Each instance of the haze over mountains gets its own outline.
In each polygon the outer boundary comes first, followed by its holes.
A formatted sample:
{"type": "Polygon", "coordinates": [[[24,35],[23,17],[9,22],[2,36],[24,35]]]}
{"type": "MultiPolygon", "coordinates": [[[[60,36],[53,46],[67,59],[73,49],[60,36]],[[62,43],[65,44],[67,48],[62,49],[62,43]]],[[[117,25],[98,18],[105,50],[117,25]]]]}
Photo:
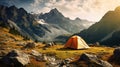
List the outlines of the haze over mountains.
{"type": "Polygon", "coordinates": [[[77,35],[79,35],[83,37],[88,43],[92,43],[99,42],[104,45],[112,46],[115,45],[119,45],[120,43],[120,34],[119,36],[120,32],[120,7],[117,7],[114,11],[110,11],[105,14],[100,21],[94,24],[88,28],[89,29],[84,30],[77,35]]]}
{"type": "Polygon", "coordinates": [[[43,14],[33,15],[29,13],[27,13],[27,11],[22,8],[18,8],[14,6],[9,7],[3,6],[1,4],[0,9],[0,26],[4,26],[10,28],[10,31],[16,30],[15,31],[19,32],[19,34],[25,37],[29,38],[33,40],[41,41],[48,40],[53,40],[58,36],[66,34],[71,34],[76,33],[82,30],[87,28],[90,25],[86,26],[84,25],[88,23],[93,23],[91,22],[86,20],[82,20],[78,18],[77,18],[74,20],[72,20],[63,16],[62,13],[59,12],[56,8],[51,10],[50,12],[43,14]]]}
{"type": "Polygon", "coordinates": [[[22,8],[18,8],[14,6],[9,7],[0,5],[0,26],[6,27],[10,29],[10,32],[17,33],[20,35],[25,37],[26,38],[31,39],[37,41],[66,41],[66,35],[71,35],[76,33],[84,39],[88,43],[92,43],[99,42],[104,45],[110,45],[108,46],[119,45],[120,43],[120,35],[119,37],[120,31],[120,7],[117,7],[114,11],[110,11],[105,14],[100,21],[96,23],[91,26],[90,25],[90,24],[94,23],[86,20],[83,20],[79,18],[77,18],[74,20],[69,19],[68,17],[64,17],[64,15],[55,8],[50,11],[47,13],[35,14],[31,14],[27,12],[27,11],[22,8]],[[79,32],[81,33],[78,33],[79,32]]]}

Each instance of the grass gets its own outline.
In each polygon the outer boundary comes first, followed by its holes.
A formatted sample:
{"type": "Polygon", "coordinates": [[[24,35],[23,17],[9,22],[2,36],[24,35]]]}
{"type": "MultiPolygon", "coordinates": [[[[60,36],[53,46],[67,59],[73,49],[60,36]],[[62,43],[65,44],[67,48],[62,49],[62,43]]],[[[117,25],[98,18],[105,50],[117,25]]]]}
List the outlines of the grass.
{"type": "MultiPolygon", "coordinates": [[[[92,47],[88,49],[82,50],[78,50],[66,49],[62,48],[64,47],[64,44],[58,44],[54,46],[50,47],[45,50],[42,48],[46,45],[41,43],[35,43],[39,45],[37,47],[33,49],[23,50],[24,52],[29,53],[32,51],[30,50],[35,50],[40,52],[41,53],[49,54],[53,54],[57,56],[59,58],[64,59],[74,57],[80,57],[81,54],[86,52],[87,53],[93,53],[97,55],[102,59],[104,60],[108,60],[111,55],[113,54],[114,48],[110,47],[92,47]]],[[[31,42],[30,40],[26,41],[24,41],[22,37],[18,35],[14,35],[10,33],[9,34],[9,30],[5,28],[0,28],[0,47],[4,47],[12,49],[20,49],[23,47],[21,46],[17,46],[18,43],[25,42],[31,42]]],[[[45,67],[45,62],[39,62],[32,58],[30,59],[31,61],[32,62],[25,67],[45,67]]],[[[116,65],[114,64],[113,64],[114,66],[116,65]]],[[[119,65],[117,66],[119,67],[119,65]]],[[[0,66],[1,67],[1,64],[0,66]]]]}
{"type": "MultiPolygon", "coordinates": [[[[71,57],[79,59],[77,58],[79,58],[81,54],[86,52],[89,53],[93,53],[97,55],[103,60],[107,61],[109,58],[109,56],[110,58],[113,53],[114,48],[108,47],[92,47],[88,49],[84,50],[78,50],[66,49],[62,48],[65,46],[63,45],[58,45],[60,44],[50,47],[47,49],[45,50],[41,48],[45,46],[42,44],[39,45],[39,46],[34,49],[34,50],[38,51],[42,53],[49,54],[56,54],[57,57],[62,59],[71,58],[71,57]]],[[[31,61],[31,65],[30,66],[28,65],[27,67],[39,67],[37,66],[41,67],[45,67],[44,63],[45,64],[44,62],[37,62],[34,60],[35,61],[31,61]]],[[[120,65],[113,64],[113,66],[117,66],[117,67],[120,65]]],[[[27,50],[30,51],[32,50],[27,50]]]]}
{"type": "MultiPolygon", "coordinates": [[[[39,51],[41,53],[54,55],[54,54],[59,58],[64,59],[74,57],[72,58],[77,58],[78,59],[79,58],[81,54],[86,52],[89,53],[93,53],[99,56],[100,56],[100,58],[107,61],[109,58],[113,53],[114,48],[108,47],[92,47],[88,49],[84,50],[78,50],[66,49],[62,48],[64,47],[64,45],[60,45],[60,44],[50,47],[49,48],[45,50],[43,49],[44,45],[45,44],[38,43],[36,44],[40,44],[35,48],[34,49],[34,50],[39,51]]],[[[31,63],[25,67],[45,67],[45,62],[37,62],[35,59],[31,59],[31,63]]],[[[31,52],[31,49],[26,50],[29,52],[31,52]]],[[[119,66],[120,65],[112,64],[115,66],[119,66]]]]}
{"type": "Polygon", "coordinates": [[[92,47],[88,49],[82,50],[78,50],[66,49],[62,48],[65,46],[63,45],[57,45],[50,47],[47,49],[45,50],[41,48],[44,46],[36,48],[36,50],[42,53],[52,53],[57,54],[55,55],[59,58],[62,58],[63,59],[72,57],[77,56],[79,56],[83,53],[88,52],[86,53],[91,53],[98,54],[98,55],[103,53],[106,54],[112,55],[114,48],[106,47],[92,47]]]}
{"type": "MultiPolygon", "coordinates": [[[[75,50],[67,49],[63,49],[64,45],[65,44],[60,45],[62,44],[58,44],[54,46],[47,48],[49,49],[44,50],[43,47],[46,45],[41,43],[36,43],[40,46],[38,46],[33,50],[36,50],[42,53],[52,53],[57,54],[55,55],[59,58],[63,58],[62,59],[73,57],[76,56],[80,56],[81,54],[86,52],[98,54],[106,53],[110,55],[113,53],[114,48],[106,47],[92,47],[88,49],[84,50],[75,50]]],[[[22,37],[17,35],[13,35],[9,33],[8,34],[9,30],[5,28],[0,28],[1,32],[0,30],[1,34],[0,32],[0,41],[6,40],[6,39],[8,40],[3,43],[7,45],[6,46],[13,49],[14,47],[14,49],[18,49],[22,47],[15,45],[20,42],[17,41],[24,42],[28,42],[29,41],[24,41],[22,37]],[[15,39],[16,41],[12,40],[15,39]]],[[[32,50],[30,49],[26,51],[24,52],[29,52],[32,50]]]]}

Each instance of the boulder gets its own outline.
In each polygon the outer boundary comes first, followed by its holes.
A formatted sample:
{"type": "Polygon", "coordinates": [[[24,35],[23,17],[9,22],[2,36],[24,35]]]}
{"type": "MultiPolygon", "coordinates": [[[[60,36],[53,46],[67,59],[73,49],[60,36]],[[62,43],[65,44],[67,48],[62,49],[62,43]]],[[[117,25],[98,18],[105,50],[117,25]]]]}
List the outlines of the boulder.
{"type": "Polygon", "coordinates": [[[42,56],[42,54],[35,50],[32,50],[31,55],[36,56],[34,57],[42,56]]]}
{"type": "Polygon", "coordinates": [[[79,60],[79,61],[83,61],[87,62],[88,67],[92,67],[90,66],[95,67],[113,67],[111,64],[106,61],[104,61],[98,58],[96,55],[84,53],[85,54],[82,54],[79,60]]]}
{"type": "Polygon", "coordinates": [[[56,43],[54,42],[48,42],[50,43],[46,43],[45,47],[50,47],[56,45],[56,43]]]}
{"type": "Polygon", "coordinates": [[[19,67],[27,65],[29,62],[30,64],[29,56],[23,52],[15,49],[10,52],[5,56],[1,59],[2,62],[8,65],[14,65],[14,67],[19,67]]]}
{"type": "Polygon", "coordinates": [[[116,63],[119,64],[120,64],[120,47],[117,48],[116,47],[113,53],[113,55],[110,59],[111,61],[116,63]]]}
{"type": "Polygon", "coordinates": [[[39,61],[47,61],[48,59],[46,55],[47,54],[43,54],[41,55],[36,57],[36,60],[39,61]]]}
{"type": "Polygon", "coordinates": [[[71,58],[63,59],[65,60],[58,59],[57,60],[55,56],[47,56],[48,61],[49,62],[45,64],[49,67],[74,67],[76,66],[74,66],[71,64],[70,65],[71,58]],[[71,66],[71,65],[72,65],[72,66],[71,66]]]}
{"type": "Polygon", "coordinates": [[[32,49],[31,56],[33,57],[38,61],[46,61],[46,55],[42,55],[44,54],[37,52],[39,51],[33,50],[32,49]]]}
{"type": "Polygon", "coordinates": [[[114,52],[113,52],[115,57],[119,57],[120,59],[120,47],[116,48],[115,48],[114,52]]]}
{"type": "Polygon", "coordinates": [[[98,60],[97,56],[95,55],[85,53],[81,55],[80,60],[89,61],[91,60],[94,61],[98,60]]]}

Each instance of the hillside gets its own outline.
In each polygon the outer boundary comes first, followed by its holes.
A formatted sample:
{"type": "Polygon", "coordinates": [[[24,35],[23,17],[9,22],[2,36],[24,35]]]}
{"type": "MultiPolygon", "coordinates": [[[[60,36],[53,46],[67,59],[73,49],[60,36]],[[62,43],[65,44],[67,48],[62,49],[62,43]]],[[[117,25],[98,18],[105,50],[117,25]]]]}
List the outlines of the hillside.
{"type": "Polygon", "coordinates": [[[10,33],[10,29],[6,28],[4,28],[0,27],[0,49],[3,50],[7,50],[5,51],[14,49],[19,48],[20,48],[20,46],[16,46],[16,44],[22,43],[20,44],[28,42],[33,42],[31,40],[27,40],[21,36],[19,35],[10,33]]]}
{"type": "Polygon", "coordinates": [[[82,24],[86,23],[90,23],[89,22],[85,20],[81,20],[77,18],[78,19],[72,20],[70,20],[70,19],[63,16],[62,13],[61,13],[56,9],[52,9],[49,13],[41,14],[36,16],[27,12],[25,9],[21,8],[17,8],[16,6],[12,6],[8,7],[6,6],[0,5],[0,26],[5,27],[7,27],[11,29],[9,30],[14,30],[18,32],[18,34],[19,34],[29,39],[31,39],[35,41],[57,41],[62,40],[60,39],[55,40],[57,39],[55,38],[62,35],[66,35],[66,34],[70,35],[79,31],[86,28],[87,27],[82,24]],[[45,19],[46,17],[47,19],[47,20],[45,19]]]}
{"type": "MultiPolygon", "coordinates": [[[[40,45],[37,45],[39,46],[33,49],[35,50],[36,50],[42,53],[53,53],[57,54],[58,57],[63,59],[68,58],[74,56],[74,53],[76,53],[75,56],[76,54],[79,55],[85,52],[89,52],[96,53],[102,51],[108,52],[112,53],[113,49],[114,48],[100,47],[91,47],[90,49],[82,50],[78,50],[66,49],[62,48],[64,47],[64,44],[59,44],[52,46],[45,50],[43,49],[46,44],[43,44],[39,42],[40,43],[35,43],[40,45]],[[66,55],[61,56],[63,52],[64,53],[66,54],[66,52],[69,52],[67,53],[71,55],[66,55]],[[110,49],[110,51],[105,51],[109,49],[110,49]]],[[[4,46],[8,47],[9,45],[9,50],[15,49],[19,49],[22,48],[22,45],[20,46],[16,44],[21,44],[29,42],[34,42],[31,40],[24,40],[24,38],[23,37],[18,35],[14,35],[8,32],[10,31],[10,30],[6,28],[2,28],[0,27],[1,30],[0,31],[1,32],[0,35],[0,45],[3,46],[4,46]]],[[[28,51],[31,51],[32,49],[28,49],[28,51]]],[[[2,48],[4,47],[0,47],[2,48]]],[[[7,49],[6,47],[5,49],[7,49]]]]}
{"type": "Polygon", "coordinates": [[[53,39],[57,36],[64,34],[70,34],[63,29],[53,25],[45,24],[40,24],[45,22],[41,21],[40,19],[39,21],[34,18],[34,16],[28,13],[22,8],[18,8],[14,6],[9,7],[3,6],[1,4],[0,8],[1,12],[0,10],[0,22],[1,20],[0,25],[1,26],[10,28],[10,30],[15,30],[19,32],[19,34],[27,38],[31,39],[35,41],[44,41],[45,39],[49,41],[51,39],[53,39]]]}
{"type": "Polygon", "coordinates": [[[115,45],[119,45],[120,42],[119,41],[120,39],[118,33],[119,35],[120,27],[120,7],[117,7],[114,11],[110,11],[105,14],[100,21],[94,24],[87,29],[82,31],[77,35],[79,35],[85,39],[88,43],[92,43],[99,42],[104,45],[112,46],[115,45]]]}
{"type": "MultiPolygon", "coordinates": [[[[90,49],[82,50],[78,50],[66,49],[62,48],[64,47],[63,43],[61,46],[61,44],[57,44],[46,49],[44,49],[45,44],[38,43],[34,43],[37,44],[37,47],[33,48],[23,49],[24,45],[25,46],[26,43],[31,42],[33,41],[24,41],[22,37],[18,35],[14,35],[10,33],[9,34],[9,29],[4,28],[0,28],[2,32],[0,34],[0,58],[4,55],[5,55],[9,52],[14,49],[21,50],[21,51],[26,53],[29,54],[30,58],[30,63],[25,66],[28,67],[39,67],[37,66],[46,67],[48,62],[49,64],[50,62],[49,60],[43,61],[41,61],[37,60],[36,56],[32,55],[31,56],[32,51],[37,51],[41,54],[44,54],[51,57],[52,56],[54,58],[58,58],[55,60],[64,60],[69,58],[73,58],[73,62],[74,62],[80,58],[81,54],[86,53],[90,53],[95,54],[102,58],[104,60],[108,61],[109,57],[112,57],[110,56],[114,53],[112,53],[114,49],[115,48],[105,47],[91,47],[90,49]],[[17,44],[21,44],[22,45],[19,45],[17,44]],[[24,44],[23,46],[22,44],[23,44],[24,44]]],[[[4,67],[8,67],[8,66],[3,64],[0,60],[1,64],[0,62],[0,66],[4,67]]],[[[79,63],[78,65],[80,65],[79,63]]],[[[83,63],[82,65],[84,65],[83,63]]],[[[75,65],[74,67],[76,67],[75,65]]]]}
{"type": "Polygon", "coordinates": [[[2,64],[1,58],[3,57],[12,50],[18,50],[23,52],[29,55],[30,61],[30,63],[25,66],[28,67],[37,67],[42,66],[40,67],[45,67],[49,64],[47,63],[52,63],[54,62],[50,60],[52,56],[53,60],[55,58],[57,64],[57,62],[61,62],[61,60],[63,61],[71,58],[72,59],[70,65],[76,65],[72,67],[78,67],[79,65],[84,67],[86,66],[83,66],[87,64],[79,61],[78,61],[80,57],[83,53],[87,53],[96,55],[101,59],[105,61],[108,61],[114,66],[117,67],[119,67],[119,65],[109,61],[109,60],[113,54],[114,48],[110,47],[94,46],[90,46],[90,48],[89,49],[81,50],[75,50],[62,48],[64,47],[64,44],[57,44],[53,46],[47,47],[49,48],[44,49],[46,44],[38,43],[36,43],[30,40],[25,40],[23,37],[16,34],[17,35],[14,35],[10,33],[10,29],[5,28],[1,28],[0,26],[0,33],[1,31],[0,36],[0,66],[3,67],[9,67],[9,65],[7,65],[3,63],[2,64]],[[32,48],[24,48],[28,42],[29,43],[32,42],[36,44],[36,47],[32,48]],[[42,57],[43,58],[41,55],[42,54],[43,54],[48,58],[50,59],[42,61],[39,60],[41,59],[38,59],[42,57]],[[38,57],[36,57],[38,54],[39,52],[40,54],[40,56],[38,57]],[[35,55],[34,53],[35,51],[35,55]],[[76,64],[77,62],[77,66],[76,64]]]}

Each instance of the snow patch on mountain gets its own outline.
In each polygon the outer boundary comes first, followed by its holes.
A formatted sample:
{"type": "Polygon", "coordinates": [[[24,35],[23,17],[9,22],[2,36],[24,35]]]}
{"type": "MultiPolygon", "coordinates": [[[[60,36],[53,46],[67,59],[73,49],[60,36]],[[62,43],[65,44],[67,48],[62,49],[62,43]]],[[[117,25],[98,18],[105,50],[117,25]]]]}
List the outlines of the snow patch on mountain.
{"type": "Polygon", "coordinates": [[[38,23],[43,25],[44,24],[48,24],[42,19],[40,19],[37,21],[38,23]]]}

